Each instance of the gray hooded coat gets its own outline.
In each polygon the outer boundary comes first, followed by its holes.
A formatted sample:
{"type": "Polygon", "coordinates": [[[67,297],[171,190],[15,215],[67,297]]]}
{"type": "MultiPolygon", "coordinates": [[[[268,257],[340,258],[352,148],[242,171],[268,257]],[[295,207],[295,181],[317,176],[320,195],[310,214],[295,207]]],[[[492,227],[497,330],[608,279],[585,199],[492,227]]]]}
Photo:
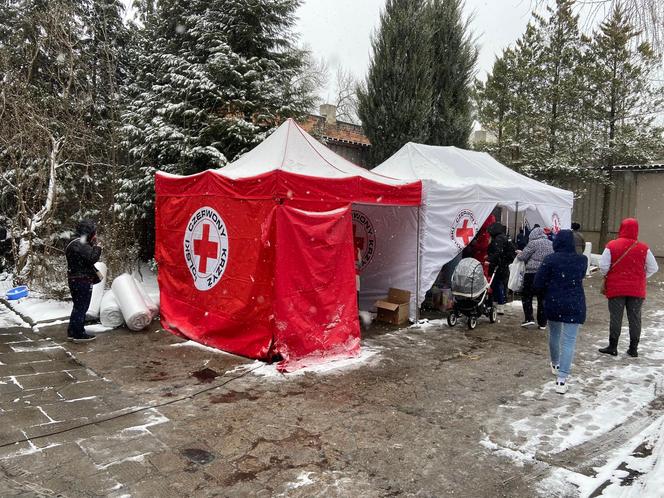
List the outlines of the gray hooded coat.
{"type": "Polygon", "coordinates": [[[529,241],[525,248],[517,257],[518,259],[526,264],[526,273],[536,273],[544,260],[548,255],[553,253],[553,243],[549,240],[541,227],[537,227],[532,230],[529,237],[529,241]]]}

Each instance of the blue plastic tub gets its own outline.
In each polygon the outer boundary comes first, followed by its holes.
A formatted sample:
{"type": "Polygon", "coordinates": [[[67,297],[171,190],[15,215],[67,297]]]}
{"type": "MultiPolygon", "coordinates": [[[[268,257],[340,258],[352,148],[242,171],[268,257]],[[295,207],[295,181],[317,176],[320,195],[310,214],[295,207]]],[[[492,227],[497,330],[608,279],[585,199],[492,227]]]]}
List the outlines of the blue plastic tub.
{"type": "Polygon", "coordinates": [[[27,286],[21,286],[10,289],[6,293],[6,298],[9,300],[17,300],[28,296],[29,292],[27,286]]]}

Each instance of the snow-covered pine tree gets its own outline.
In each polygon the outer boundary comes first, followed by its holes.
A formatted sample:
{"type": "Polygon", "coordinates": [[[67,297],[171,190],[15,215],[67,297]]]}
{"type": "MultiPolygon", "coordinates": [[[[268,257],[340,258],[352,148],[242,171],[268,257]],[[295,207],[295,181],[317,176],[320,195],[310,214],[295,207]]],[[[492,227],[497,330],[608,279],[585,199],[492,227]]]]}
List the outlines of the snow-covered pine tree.
{"type": "Polygon", "coordinates": [[[463,0],[430,0],[426,10],[426,22],[430,24],[431,39],[428,45],[431,49],[432,71],[432,103],[429,121],[429,135],[426,143],[432,145],[452,145],[465,148],[472,128],[471,88],[478,54],[470,29],[469,22],[463,15],[463,0]]]}
{"type": "Polygon", "coordinates": [[[374,165],[382,162],[409,141],[426,142],[429,135],[429,116],[431,111],[432,91],[431,52],[428,47],[430,39],[430,23],[425,22],[425,0],[388,0],[381,14],[379,28],[372,40],[373,53],[366,80],[358,92],[358,113],[366,133],[372,144],[371,158],[374,165]]]}
{"type": "MultiPolygon", "coordinates": [[[[124,117],[125,144],[130,154],[129,168],[117,200],[117,207],[126,218],[147,220],[149,225],[153,217],[153,181],[156,170],[179,174],[188,174],[223,166],[265,138],[280,122],[289,117],[301,117],[311,108],[315,98],[308,86],[299,84],[306,60],[305,53],[297,47],[293,28],[299,0],[207,0],[167,1],[157,2],[152,14],[147,14],[139,45],[135,48],[133,77],[127,88],[127,108],[124,117]]],[[[147,256],[151,251],[152,240],[143,241],[147,256]]]]}

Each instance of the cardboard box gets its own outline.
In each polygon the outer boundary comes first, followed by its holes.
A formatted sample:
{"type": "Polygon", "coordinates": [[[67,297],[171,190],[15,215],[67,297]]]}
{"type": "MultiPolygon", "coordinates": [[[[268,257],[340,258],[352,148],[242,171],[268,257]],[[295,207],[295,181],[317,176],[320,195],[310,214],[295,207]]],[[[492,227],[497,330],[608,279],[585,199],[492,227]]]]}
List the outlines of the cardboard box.
{"type": "Polygon", "coordinates": [[[409,315],[410,292],[405,290],[390,288],[386,299],[376,301],[375,305],[377,309],[377,320],[392,324],[399,325],[408,321],[409,315]]]}

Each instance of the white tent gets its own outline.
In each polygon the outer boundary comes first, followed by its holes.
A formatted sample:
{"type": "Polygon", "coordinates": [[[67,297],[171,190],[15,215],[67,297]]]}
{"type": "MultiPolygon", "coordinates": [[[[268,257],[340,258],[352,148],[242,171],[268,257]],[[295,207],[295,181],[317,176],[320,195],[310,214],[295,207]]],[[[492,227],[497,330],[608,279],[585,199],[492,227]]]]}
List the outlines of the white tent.
{"type": "Polygon", "coordinates": [[[442,266],[453,258],[469,243],[496,206],[505,207],[514,214],[521,213],[532,225],[536,223],[557,230],[570,227],[573,202],[572,192],[550,186],[517,173],[494,159],[486,153],[465,150],[454,147],[440,147],[409,143],[372,171],[384,175],[405,180],[423,180],[422,218],[420,225],[420,283],[418,287],[418,303],[422,303],[426,292],[433,284],[442,266]]]}
{"type": "MultiPolygon", "coordinates": [[[[352,205],[354,240],[361,251],[360,290],[360,309],[368,310],[373,308],[375,301],[385,297],[390,287],[411,291],[411,319],[415,316],[415,302],[418,285],[418,239],[417,235],[420,207],[420,194],[419,185],[413,185],[413,180],[397,179],[359,167],[333,152],[308,134],[290,118],[261,143],[235,161],[215,172],[236,181],[274,172],[284,172],[281,181],[289,204],[302,208],[310,209],[323,200],[318,194],[323,183],[339,190],[339,196],[343,197],[351,179],[355,179],[356,188],[365,194],[356,196],[352,205]],[[296,182],[289,174],[306,176],[303,182],[296,182]],[[398,202],[400,191],[409,198],[407,202],[398,202]],[[411,199],[417,192],[417,206],[411,199]]],[[[333,203],[324,207],[331,209],[339,206],[333,203]]]]}

